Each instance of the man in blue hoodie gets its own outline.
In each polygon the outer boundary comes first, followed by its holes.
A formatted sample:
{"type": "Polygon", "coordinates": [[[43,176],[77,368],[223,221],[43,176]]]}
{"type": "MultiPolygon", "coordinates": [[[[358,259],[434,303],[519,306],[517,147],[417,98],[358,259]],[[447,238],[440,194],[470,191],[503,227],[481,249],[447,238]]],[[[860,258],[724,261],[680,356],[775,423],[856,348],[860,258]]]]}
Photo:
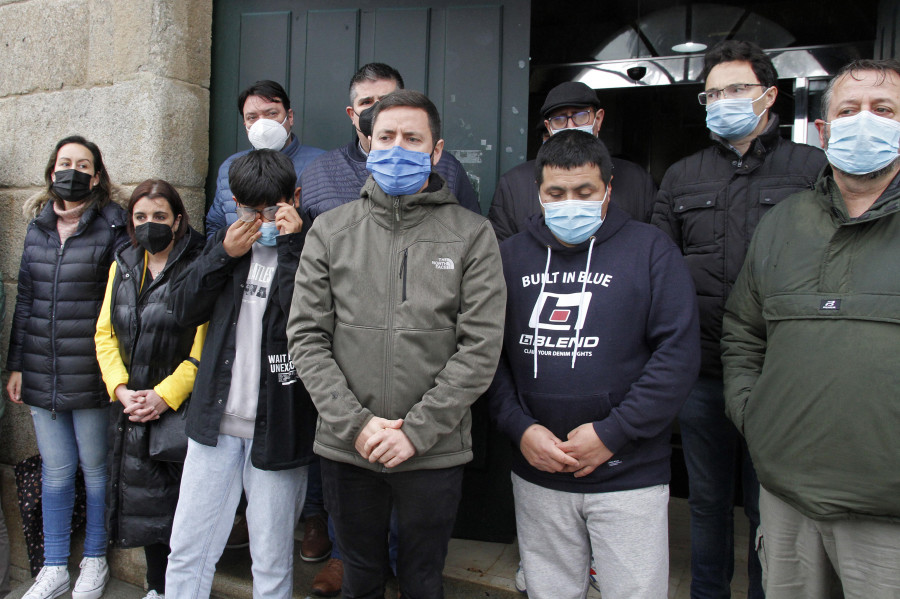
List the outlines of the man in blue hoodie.
{"type": "Polygon", "coordinates": [[[518,445],[512,474],[519,546],[530,598],[579,599],[585,596],[592,549],[604,599],[665,597],[668,578],[667,515],[671,425],[697,377],[700,355],[698,317],[693,283],[676,246],[659,230],[634,220],[609,200],[613,192],[610,155],[601,141],[582,131],[566,131],[552,137],[540,150],[534,167],[543,212],[528,219],[526,230],[500,244],[508,295],[503,354],[490,390],[492,415],[500,429],[518,445]]]}

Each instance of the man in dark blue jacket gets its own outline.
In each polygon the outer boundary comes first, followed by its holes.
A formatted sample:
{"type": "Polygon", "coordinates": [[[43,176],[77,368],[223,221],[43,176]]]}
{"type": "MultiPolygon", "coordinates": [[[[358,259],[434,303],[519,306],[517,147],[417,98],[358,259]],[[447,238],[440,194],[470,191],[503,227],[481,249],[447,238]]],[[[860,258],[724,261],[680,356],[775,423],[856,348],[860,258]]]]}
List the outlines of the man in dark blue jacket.
{"type": "MultiPolygon", "coordinates": [[[[358,199],[361,188],[369,176],[366,165],[370,144],[368,136],[360,130],[359,115],[389,93],[404,88],[403,78],[397,70],[383,63],[369,63],[360,68],[351,80],[349,89],[350,103],[345,110],[357,132],[353,140],[345,146],[332,150],[317,158],[304,171],[300,179],[302,189],[301,204],[301,216],[308,225],[323,212],[358,199]]],[[[448,152],[444,152],[434,170],[444,179],[461,206],[480,213],[478,198],[464,168],[459,161],[448,152]]]]}
{"type": "MultiPolygon", "coordinates": [[[[292,133],[294,116],[289,97],[283,87],[275,81],[261,80],[241,92],[238,98],[237,105],[250,141],[255,149],[270,149],[280,151],[292,160],[297,177],[299,187],[300,174],[316,157],[323,153],[322,149],[302,145],[297,136],[292,133]]],[[[234,153],[221,164],[217,175],[215,196],[206,218],[206,234],[208,239],[212,238],[218,230],[228,228],[237,220],[236,207],[229,185],[229,167],[236,158],[246,154],[249,150],[234,153]]]]}
{"type": "Polygon", "coordinates": [[[665,597],[668,580],[667,506],[670,471],[670,428],[695,379],[699,368],[699,327],[693,284],[677,247],[657,229],[632,219],[611,200],[614,188],[609,154],[600,140],[582,131],[565,131],[551,137],[538,153],[535,170],[542,212],[527,221],[527,229],[500,244],[508,295],[503,353],[490,393],[492,418],[520,449],[513,458],[513,484],[519,546],[530,599],[581,599],[587,591],[592,549],[604,599],[665,597]]]}

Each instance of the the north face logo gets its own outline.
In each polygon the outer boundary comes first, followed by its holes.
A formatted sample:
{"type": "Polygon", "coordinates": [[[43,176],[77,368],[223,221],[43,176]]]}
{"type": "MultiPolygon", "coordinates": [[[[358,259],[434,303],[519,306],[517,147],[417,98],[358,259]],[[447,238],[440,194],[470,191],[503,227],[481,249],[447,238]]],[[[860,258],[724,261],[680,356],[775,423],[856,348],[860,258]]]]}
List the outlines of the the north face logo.
{"type": "Polygon", "coordinates": [[[449,258],[439,258],[431,262],[437,270],[454,270],[455,266],[453,260],[449,258]]]}

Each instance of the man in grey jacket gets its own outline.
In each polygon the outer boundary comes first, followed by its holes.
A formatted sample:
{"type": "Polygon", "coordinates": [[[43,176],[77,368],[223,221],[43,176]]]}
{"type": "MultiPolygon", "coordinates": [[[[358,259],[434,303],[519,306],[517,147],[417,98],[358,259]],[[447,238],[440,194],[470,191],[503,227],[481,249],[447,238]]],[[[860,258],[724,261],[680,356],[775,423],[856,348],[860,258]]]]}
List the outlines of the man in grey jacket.
{"type": "Polygon", "coordinates": [[[298,269],[288,330],[291,354],[320,414],[314,450],[321,456],[326,502],[344,558],[343,594],[348,597],[382,597],[388,558],[387,536],[392,507],[397,513],[399,540],[397,572],[404,597],[442,597],[442,570],[461,492],[463,465],[472,459],[469,406],[484,392],[494,375],[501,346],[506,294],[496,239],[488,220],[459,206],[443,179],[431,170],[441,157],[440,119],[434,104],[418,91],[399,90],[384,97],[374,110],[371,150],[366,165],[372,175],[361,190],[361,201],[346,204],[318,216],[309,232],[298,269]]]}

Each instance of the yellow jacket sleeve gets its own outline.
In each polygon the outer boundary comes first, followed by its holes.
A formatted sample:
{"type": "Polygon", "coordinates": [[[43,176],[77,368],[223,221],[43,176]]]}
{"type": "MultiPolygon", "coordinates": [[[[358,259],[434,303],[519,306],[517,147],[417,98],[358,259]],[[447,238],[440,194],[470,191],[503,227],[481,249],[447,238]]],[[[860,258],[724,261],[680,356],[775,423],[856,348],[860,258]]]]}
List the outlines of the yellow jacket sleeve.
{"type": "Polygon", "coordinates": [[[183,361],[172,374],[167,377],[154,387],[154,391],[163,399],[170,408],[176,411],[192,391],[208,327],[208,322],[197,327],[194,341],[190,354],[190,359],[183,361]]]}
{"type": "Polygon", "coordinates": [[[106,385],[111,401],[116,401],[115,390],[119,384],[128,384],[129,376],[120,354],[117,340],[111,322],[110,308],[114,282],[117,268],[116,262],[112,262],[104,298],[96,326],[95,339],[96,352],[103,379],[106,385]]]}

